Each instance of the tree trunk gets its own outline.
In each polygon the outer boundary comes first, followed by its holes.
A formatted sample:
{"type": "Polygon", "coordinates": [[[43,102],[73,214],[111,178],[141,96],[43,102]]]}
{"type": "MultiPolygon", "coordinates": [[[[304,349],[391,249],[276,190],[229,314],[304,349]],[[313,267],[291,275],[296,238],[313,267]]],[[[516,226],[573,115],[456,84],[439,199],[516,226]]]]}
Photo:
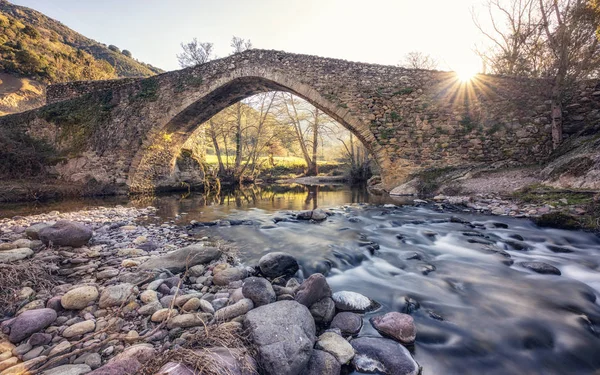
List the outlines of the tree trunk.
{"type": "Polygon", "coordinates": [[[235,140],[236,144],[235,161],[235,173],[238,173],[241,165],[242,157],[242,115],[241,110],[242,102],[238,102],[236,105],[236,129],[235,140]]]}
{"type": "Polygon", "coordinates": [[[312,155],[311,162],[308,169],[307,174],[309,176],[314,176],[318,175],[318,166],[317,162],[318,146],[318,129],[319,125],[318,120],[319,113],[318,109],[315,109],[315,113],[313,125],[313,134],[312,155]]]}
{"type": "Polygon", "coordinates": [[[212,119],[209,121],[210,129],[210,134],[218,161],[219,169],[218,175],[223,175],[225,168],[222,159],[221,151],[219,147],[216,135],[215,127],[213,122],[212,119]]]}

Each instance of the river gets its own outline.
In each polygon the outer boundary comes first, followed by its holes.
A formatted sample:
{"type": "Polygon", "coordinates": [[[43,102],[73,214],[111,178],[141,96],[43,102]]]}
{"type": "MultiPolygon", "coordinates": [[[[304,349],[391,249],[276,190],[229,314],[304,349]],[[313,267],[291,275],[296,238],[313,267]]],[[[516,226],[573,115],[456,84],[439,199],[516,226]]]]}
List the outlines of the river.
{"type": "Polygon", "coordinates": [[[365,324],[360,335],[379,335],[368,322],[368,317],[390,311],[402,311],[412,314],[417,326],[417,339],[412,351],[426,375],[469,374],[597,374],[600,369],[600,307],[596,301],[600,291],[600,237],[586,232],[538,228],[529,220],[454,211],[441,211],[434,205],[403,205],[386,197],[369,195],[365,190],[345,187],[306,187],[297,185],[247,189],[211,198],[198,194],[77,201],[68,201],[35,205],[13,205],[0,208],[0,216],[23,215],[52,210],[74,210],[96,205],[134,205],[140,207],[152,205],[158,208],[158,220],[187,226],[193,220],[207,225],[193,228],[192,233],[234,243],[240,250],[240,260],[252,266],[263,254],[273,251],[284,251],[298,258],[304,277],[315,271],[325,273],[334,291],[349,290],[361,293],[379,302],[382,309],[365,315],[365,324]],[[319,223],[292,220],[288,211],[324,208],[331,214],[326,221],[319,223]],[[523,262],[543,262],[555,267],[561,274],[540,274],[524,266],[523,262]],[[211,224],[220,219],[220,225],[211,224]]]}

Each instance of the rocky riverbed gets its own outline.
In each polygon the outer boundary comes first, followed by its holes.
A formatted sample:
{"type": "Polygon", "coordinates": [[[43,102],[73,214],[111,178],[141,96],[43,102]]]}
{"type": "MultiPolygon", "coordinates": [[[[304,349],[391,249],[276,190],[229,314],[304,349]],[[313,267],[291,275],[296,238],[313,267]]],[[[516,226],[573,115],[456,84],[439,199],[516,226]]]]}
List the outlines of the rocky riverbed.
{"type": "MultiPolygon", "coordinates": [[[[354,291],[333,293],[323,274],[316,273],[302,281],[294,278],[300,266],[293,256],[278,251],[263,256],[254,268],[238,264],[233,252],[205,238],[194,238],[182,227],[153,220],[155,208],[136,209],[117,206],[62,214],[56,211],[45,214],[0,220],[0,264],[3,270],[0,351],[0,374],[149,374],[336,374],[344,370],[375,371],[391,374],[417,374],[419,367],[405,346],[414,343],[416,331],[411,315],[396,313],[381,314],[371,322],[382,333],[380,338],[355,338],[364,324],[361,313],[378,309],[378,303],[354,291]],[[34,278],[19,277],[18,271],[26,269],[40,273],[34,278]]],[[[299,219],[317,221],[327,219],[323,211],[298,214],[299,219]]]]}

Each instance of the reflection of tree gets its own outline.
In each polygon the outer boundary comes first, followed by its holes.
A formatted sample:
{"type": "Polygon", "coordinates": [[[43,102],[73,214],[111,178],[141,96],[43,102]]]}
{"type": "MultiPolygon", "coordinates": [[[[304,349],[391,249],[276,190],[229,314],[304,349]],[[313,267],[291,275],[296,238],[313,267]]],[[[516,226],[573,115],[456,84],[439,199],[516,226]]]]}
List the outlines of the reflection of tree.
{"type": "Polygon", "coordinates": [[[312,208],[313,210],[317,208],[318,206],[318,198],[319,186],[317,185],[308,185],[310,186],[306,186],[307,190],[307,195],[305,201],[305,205],[309,208],[310,208],[310,204],[312,200],[312,208]]]}

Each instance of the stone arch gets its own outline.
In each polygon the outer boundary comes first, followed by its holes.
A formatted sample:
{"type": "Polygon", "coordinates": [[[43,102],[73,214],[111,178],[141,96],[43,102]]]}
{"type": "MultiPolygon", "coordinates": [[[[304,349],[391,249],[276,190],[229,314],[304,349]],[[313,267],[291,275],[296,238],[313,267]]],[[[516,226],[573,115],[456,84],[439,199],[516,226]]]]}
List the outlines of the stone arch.
{"type": "MultiPolygon", "coordinates": [[[[155,188],[157,179],[171,174],[179,151],[192,132],[220,111],[237,102],[258,93],[272,91],[285,91],[301,97],[331,117],[355,135],[369,151],[378,165],[384,181],[386,180],[386,173],[393,166],[386,151],[378,142],[368,125],[353,115],[347,106],[334,103],[323,96],[316,89],[277,70],[271,70],[258,67],[246,67],[239,69],[235,69],[216,79],[212,79],[200,88],[187,90],[185,102],[178,108],[179,111],[164,124],[158,124],[148,133],[134,157],[129,168],[127,184],[131,192],[151,191],[155,188]]],[[[196,68],[189,70],[184,70],[185,74],[192,74],[196,68]]],[[[165,90],[174,90],[171,86],[165,90]]]]}

